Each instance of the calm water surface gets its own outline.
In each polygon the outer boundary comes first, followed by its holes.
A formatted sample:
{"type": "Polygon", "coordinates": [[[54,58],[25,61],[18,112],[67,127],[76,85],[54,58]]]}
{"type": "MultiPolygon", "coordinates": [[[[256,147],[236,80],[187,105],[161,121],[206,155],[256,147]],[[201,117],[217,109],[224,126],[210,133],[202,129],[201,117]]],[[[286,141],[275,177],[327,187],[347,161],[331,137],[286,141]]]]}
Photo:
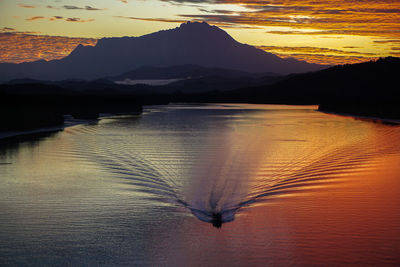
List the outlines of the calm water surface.
{"type": "Polygon", "coordinates": [[[142,115],[105,118],[96,123],[75,126],[39,139],[0,146],[0,265],[66,265],[71,266],[94,265],[137,265],[190,266],[229,265],[246,266],[283,265],[400,265],[400,127],[368,122],[316,112],[313,107],[258,105],[171,105],[146,108],[142,115]]]}

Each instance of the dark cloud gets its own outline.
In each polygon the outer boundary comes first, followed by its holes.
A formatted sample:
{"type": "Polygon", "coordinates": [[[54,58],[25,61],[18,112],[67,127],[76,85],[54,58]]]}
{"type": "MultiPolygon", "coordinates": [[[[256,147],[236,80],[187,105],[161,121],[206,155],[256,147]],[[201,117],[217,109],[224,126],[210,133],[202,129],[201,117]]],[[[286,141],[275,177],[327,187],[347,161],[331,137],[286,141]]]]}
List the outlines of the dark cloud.
{"type": "Polygon", "coordinates": [[[89,6],[85,6],[85,10],[93,11],[106,10],[104,9],[96,8],[89,6]]]}
{"type": "Polygon", "coordinates": [[[63,8],[73,10],[80,9],[84,9],[76,6],[68,5],[64,5],[63,8]]]}
{"type": "Polygon", "coordinates": [[[218,9],[214,10],[208,10],[203,8],[199,8],[199,12],[200,11],[207,13],[225,14],[233,14],[236,12],[229,10],[222,10],[218,9]]]}
{"type": "Polygon", "coordinates": [[[54,16],[49,19],[50,21],[61,20],[65,18],[61,16],[54,16]]]}
{"type": "Polygon", "coordinates": [[[87,22],[91,22],[95,20],[96,19],[91,19],[83,20],[80,18],[66,18],[65,21],[70,22],[80,22],[82,23],[87,22]]]}
{"type": "Polygon", "coordinates": [[[154,18],[142,18],[136,17],[118,16],[113,16],[116,18],[120,18],[134,20],[150,21],[163,22],[181,23],[183,23],[187,22],[187,20],[179,19],[172,19],[154,18]]]}
{"type": "MultiPolygon", "coordinates": [[[[66,18],[65,18],[61,16],[53,16],[48,19],[51,21],[56,21],[63,20],[67,22],[83,22],[81,23],[88,22],[92,22],[96,20],[92,18],[88,19],[83,19],[74,17],[66,18]]],[[[39,20],[47,18],[43,16],[36,16],[34,17],[28,18],[25,20],[30,21],[34,21],[39,20]]]]}
{"type": "Polygon", "coordinates": [[[95,11],[104,10],[106,9],[97,8],[89,6],[81,7],[69,5],[64,5],[63,8],[70,10],[84,10],[95,11]]]}
{"type": "Polygon", "coordinates": [[[372,42],[380,44],[383,43],[381,44],[390,43],[400,43],[400,39],[388,39],[384,40],[375,40],[372,42]]]}

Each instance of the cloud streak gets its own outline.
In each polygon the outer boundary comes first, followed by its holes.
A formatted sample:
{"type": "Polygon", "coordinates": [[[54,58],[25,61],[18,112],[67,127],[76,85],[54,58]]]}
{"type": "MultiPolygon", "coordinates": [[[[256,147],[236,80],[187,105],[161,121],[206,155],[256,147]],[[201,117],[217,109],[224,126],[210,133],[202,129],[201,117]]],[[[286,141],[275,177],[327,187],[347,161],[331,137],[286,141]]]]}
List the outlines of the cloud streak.
{"type": "MultiPolygon", "coordinates": [[[[65,18],[61,16],[54,16],[49,18],[49,21],[58,21],[62,20],[68,22],[79,22],[81,23],[92,22],[96,20],[92,18],[88,19],[84,19],[73,17],[65,18]]],[[[25,19],[28,21],[34,21],[46,19],[46,17],[42,16],[34,16],[36,17],[32,17],[25,19]]]]}
{"type": "Polygon", "coordinates": [[[94,19],[89,19],[85,20],[78,18],[66,18],[65,21],[70,22],[79,22],[83,23],[88,22],[92,22],[96,20],[94,19]]]}
{"type": "Polygon", "coordinates": [[[175,19],[157,18],[142,18],[136,17],[118,16],[113,16],[116,18],[128,19],[133,20],[149,21],[156,22],[161,22],[178,23],[183,23],[187,22],[187,20],[181,19],[175,19]]]}
{"type": "Polygon", "coordinates": [[[83,10],[94,11],[107,10],[103,8],[97,8],[89,6],[81,7],[70,5],[64,5],[63,8],[69,10],[83,10]]]}
{"type": "Polygon", "coordinates": [[[18,6],[22,8],[26,8],[31,9],[36,8],[36,6],[23,4],[18,4],[18,6]]]}
{"type": "Polygon", "coordinates": [[[318,54],[325,53],[323,54],[344,55],[359,56],[376,57],[377,55],[373,53],[364,53],[356,51],[348,51],[336,49],[327,48],[319,47],[304,46],[300,47],[278,46],[258,46],[258,48],[262,49],[262,50],[275,53],[279,53],[298,54],[318,54]]]}
{"type": "Polygon", "coordinates": [[[41,20],[45,18],[44,16],[35,16],[28,18],[25,20],[30,21],[34,21],[41,20]]]}

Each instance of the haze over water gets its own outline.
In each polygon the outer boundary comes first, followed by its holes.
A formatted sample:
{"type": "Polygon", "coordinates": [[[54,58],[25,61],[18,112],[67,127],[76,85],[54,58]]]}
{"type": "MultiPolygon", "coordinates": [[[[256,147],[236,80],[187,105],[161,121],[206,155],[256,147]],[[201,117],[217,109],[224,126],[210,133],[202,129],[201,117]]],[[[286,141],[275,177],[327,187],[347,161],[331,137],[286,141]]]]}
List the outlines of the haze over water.
{"type": "Polygon", "coordinates": [[[37,140],[0,147],[0,263],[8,265],[163,265],[169,266],[230,265],[287,265],[400,264],[400,244],[400,127],[393,126],[315,112],[316,107],[260,105],[182,105],[147,107],[142,115],[105,118],[96,123],[75,126],[37,140]],[[219,230],[212,225],[215,214],[220,214],[222,226],[219,230]]]}

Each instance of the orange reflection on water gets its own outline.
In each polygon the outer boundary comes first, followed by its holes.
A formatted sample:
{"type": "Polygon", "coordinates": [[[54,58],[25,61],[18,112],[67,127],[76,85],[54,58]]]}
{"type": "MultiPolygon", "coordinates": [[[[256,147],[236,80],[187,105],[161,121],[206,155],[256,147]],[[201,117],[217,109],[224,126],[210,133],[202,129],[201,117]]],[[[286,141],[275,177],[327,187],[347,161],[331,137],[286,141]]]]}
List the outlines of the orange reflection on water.
{"type": "MultiPolygon", "coordinates": [[[[216,229],[207,224],[199,222],[192,218],[186,218],[191,222],[184,225],[178,244],[173,244],[171,250],[183,250],[178,261],[193,264],[250,265],[255,266],[276,265],[285,266],[293,264],[307,266],[312,265],[381,264],[398,264],[400,260],[400,214],[398,206],[400,198],[400,128],[347,118],[310,112],[308,117],[297,117],[295,113],[283,112],[272,116],[266,113],[259,115],[269,117],[268,121],[275,129],[264,127],[264,132],[257,127],[266,140],[275,141],[264,155],[259,167],[259,172],[253,177],[242,178],[249,182],[254,179],[249,192],[250,196],[254,197],[261,192],[266,194],[253,203],[239,210],[234,221],[223,225],[221,229],[216,229]],[[185,233],[195,231],[198,241],[194,245],[185,233]],[[280,117],[276,123],[272,121],[273,117],[280,117]],[[325,121],[319,121],[317,117],[324,117],[325,121]]],[[[255,159],[259,162],[260,153],[254,153],[255,159]]],[[[260,147],[252,149],[266,149],[260,147]]]]}

